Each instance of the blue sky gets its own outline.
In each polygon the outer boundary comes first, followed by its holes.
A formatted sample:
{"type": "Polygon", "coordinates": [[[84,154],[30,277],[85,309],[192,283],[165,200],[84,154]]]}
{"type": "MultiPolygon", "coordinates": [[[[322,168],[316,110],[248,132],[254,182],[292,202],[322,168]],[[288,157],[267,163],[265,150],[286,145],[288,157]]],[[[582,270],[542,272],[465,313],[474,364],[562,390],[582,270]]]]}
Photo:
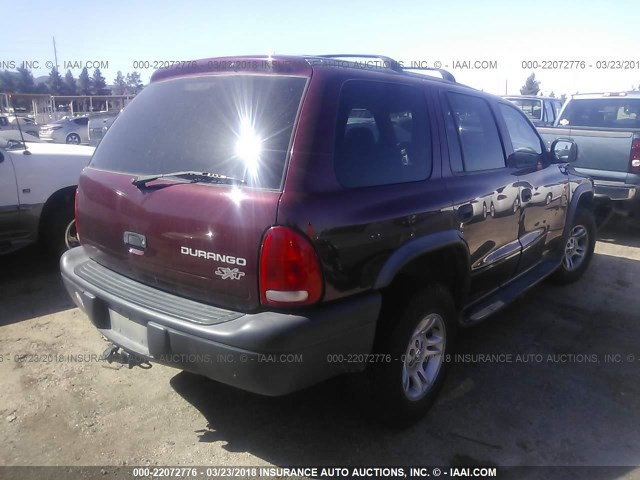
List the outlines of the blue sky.
{"type": "MultiPolygon", "coordinates": [[[[279,53],[290,54],[351,52],[384,54],[407,63],[412,60],[447,65],[460,82],[497,94],[516,93],[533,68],[522,69],[522,60],[584,60],[594,66],[598,60],[631,60],[640,63],[640,33],[637,4],[630,1],[594,2],[558,1],[497,2],[493,1],[429,1],[327,0],[309,3],[298,0],[217,2],[205,0],[173,2],[116,0],[101,2],[65,0],[61,2],[41,1],[14,3],[0,30],[0,62],[38,61],[41,66],[53,59],[52,35],[57,39],[58,62],[108,61],[109,68],[102,71],[110,84],[119,69],[126,73],[135,70],[133,62],[137,60],[183,60],[230,55],[279,53]],[[469,61],[473,64],[477,60],[496,61],[497,70],[453,68],[453,61],[469,61]]],[[[599,70],[587,67],[583,70],[535,70],[543,92],[567,93],[629,89],[640,84],[640,64],[630,70],[599,70]]],[[[153,70],[138,69],[145,83],[153,70]]],[[[49,73],[44,68],[35,75],[49,73]]]]}

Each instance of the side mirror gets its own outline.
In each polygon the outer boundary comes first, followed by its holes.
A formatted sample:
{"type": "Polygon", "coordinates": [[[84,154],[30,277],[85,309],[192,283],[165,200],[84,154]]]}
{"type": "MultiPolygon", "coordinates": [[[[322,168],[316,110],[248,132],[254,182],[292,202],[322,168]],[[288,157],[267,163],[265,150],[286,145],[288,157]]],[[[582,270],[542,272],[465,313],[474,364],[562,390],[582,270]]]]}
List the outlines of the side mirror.
{"type": "Polygon", "coordinates": [[[570,163],[575,162],[577,158],[578,148],[576,144],[572,139],[562,138],[558,138],[551,144],[550,149],[551,159],[552,163],[570,163]]]}

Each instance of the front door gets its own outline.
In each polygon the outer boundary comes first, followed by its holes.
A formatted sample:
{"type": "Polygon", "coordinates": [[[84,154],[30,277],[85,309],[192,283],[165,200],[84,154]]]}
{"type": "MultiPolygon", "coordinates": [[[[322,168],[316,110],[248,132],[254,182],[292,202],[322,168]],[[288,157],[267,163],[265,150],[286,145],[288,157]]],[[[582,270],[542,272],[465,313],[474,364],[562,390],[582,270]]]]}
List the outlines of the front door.
{"type": "Polygon", "coordinates": [[[560,244],[565,223],[568,203],[568,177],[563,166],[550,163],[544,145],[535,129],[519,109],[505,103],[500,103],[499,108],[510,143],[505,141],[509,156],[508,164],[516,168],[519,181],[520,196],[522,203],[519,236],[522,247],[522,256],[518,266],[518,273],[523,272],[547,259],[558,257],[561,253],[560,244]]]}
{"type": "Polygon", "coordinates": [[[493,112],[488,102],[479,96],[451,91],[442,93],[441,100],[445,123],[451,173],[445,180],[453,201],[455,217],[462,235],[469,248],[471,263],[470,301],[476,300],[496,289],[515,275],[521,249],[518,238],[520,209],[518,178],[516,170],[506,165],[505,152],[493,112]]]}
{"type": "Polygon", "coordinates": [[[2,244],[14,238],[18,229],[19,220],[19,205],[15,171],[13,165],[10,155],[6,152],[0,149],[0,250],[2,250],[2,244]]]}

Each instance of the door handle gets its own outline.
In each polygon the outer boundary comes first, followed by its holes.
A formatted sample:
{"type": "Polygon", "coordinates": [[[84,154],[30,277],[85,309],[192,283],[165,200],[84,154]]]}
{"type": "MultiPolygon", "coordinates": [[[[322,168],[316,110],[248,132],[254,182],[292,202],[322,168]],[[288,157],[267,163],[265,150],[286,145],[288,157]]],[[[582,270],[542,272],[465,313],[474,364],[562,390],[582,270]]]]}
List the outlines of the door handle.
{"type": "Polygon", "coordinates": [[[461,222],[466,222],[472,219],[473,217],[473,206],[470,204],[464,204],[460,206],[459,206],[457,210],[457,214],[458,218],[461,222]]]}
{"type": "Polygon", "coordinates": [[[532,190],[528,188],[526,188],[522,190],[521,194],[521,198],[523,202],[529,202],[532,198],[532,190]]]}

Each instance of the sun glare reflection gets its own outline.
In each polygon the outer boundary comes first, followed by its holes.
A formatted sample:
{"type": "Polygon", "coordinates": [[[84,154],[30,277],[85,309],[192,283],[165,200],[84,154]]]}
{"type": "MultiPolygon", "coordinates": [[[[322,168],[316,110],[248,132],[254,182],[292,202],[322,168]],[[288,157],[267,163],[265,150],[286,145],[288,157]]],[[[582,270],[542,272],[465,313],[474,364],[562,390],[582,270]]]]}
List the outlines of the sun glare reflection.
{"type": "Polygon", "coordinates": [[[236,186],[234,186],[228,194],[228,196],[237,207],[241,202],[243,200],[247,197],[246,196],[242,191],[241,189],[236,186]]]}
{"type": "Polygon", "coordinates": [[[252,179],[255,179],[258,173],[258,169],[261,151],[262,149],[262,141],[250,121],[243,120],[241,126],[237,142],[236,143],[236,154],[244,163],[247,172],[252,179]]]}

